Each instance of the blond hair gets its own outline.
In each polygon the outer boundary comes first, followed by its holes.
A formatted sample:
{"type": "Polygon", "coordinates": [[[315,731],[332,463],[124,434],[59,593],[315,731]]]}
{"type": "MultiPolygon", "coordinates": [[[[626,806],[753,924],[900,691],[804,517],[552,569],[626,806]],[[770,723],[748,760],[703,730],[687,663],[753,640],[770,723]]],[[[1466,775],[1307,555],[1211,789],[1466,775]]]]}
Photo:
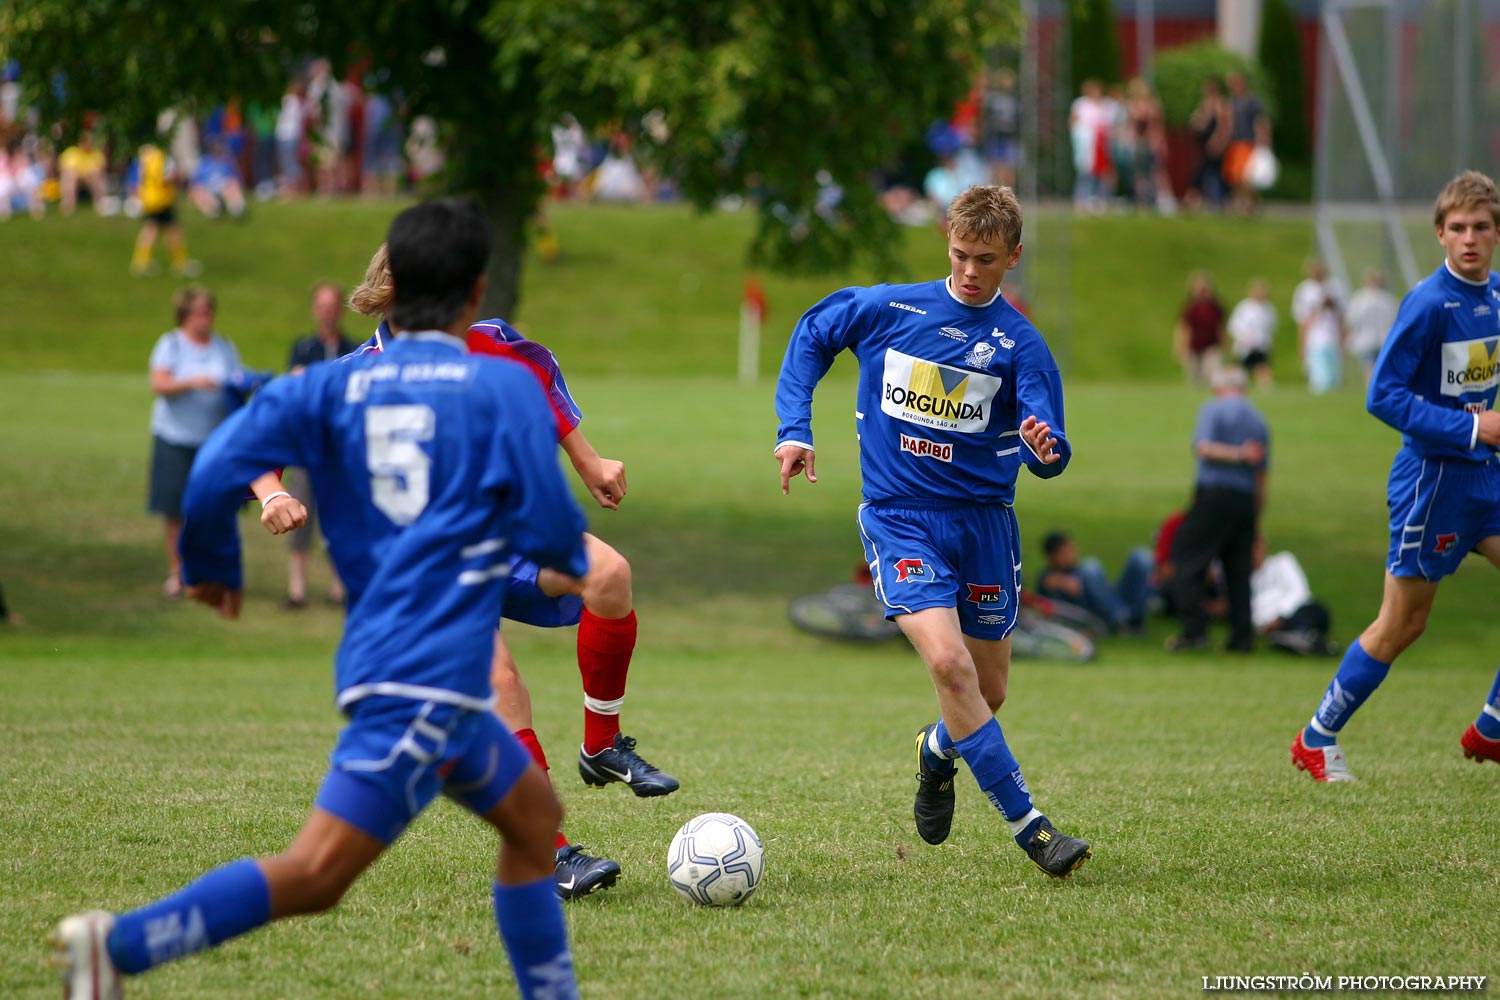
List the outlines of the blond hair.
{"type": "Polygon", "coordinates": [[[382,242],[370,260],[364,279],[350,295],[349,305],[356,313],[373,318],[383,318],[392,305],[394,297],[394,287],[387,244],[382,242]]]}
{"type": "Polygon", "coordinates": [[[964,239],[977,239],[986,243],[995,243],[997,238],[1007,252],[1012,252],[1021,243],[1022,229],[1022,211],[1014,192],[1009,186],[976,185],[968,188],[954,199],[947,210],[947,220],[950,233],[964,239]]]}
{"type": "Polygon", "coordinates": [[[216,301],[214,296],[207,288],[197,285],[190,285],[179,291],[173,301],[174,313],[176,322],[179,326],[183,323],[195,304],[200,301],[207,301],[211,309],[216,307],[216,301]]]}
{"type": "Polygon", "coordinates": [[[1434,213],[1434,225],[1441,230],[1448,214],[1455,211],[1469,209],[1487,209],[1496,225],[1500,227],[1500,191],[1492,179],[1479,171],[1469,170],[1457,176],[1446,185],[1437,197],[1434,213]]]}

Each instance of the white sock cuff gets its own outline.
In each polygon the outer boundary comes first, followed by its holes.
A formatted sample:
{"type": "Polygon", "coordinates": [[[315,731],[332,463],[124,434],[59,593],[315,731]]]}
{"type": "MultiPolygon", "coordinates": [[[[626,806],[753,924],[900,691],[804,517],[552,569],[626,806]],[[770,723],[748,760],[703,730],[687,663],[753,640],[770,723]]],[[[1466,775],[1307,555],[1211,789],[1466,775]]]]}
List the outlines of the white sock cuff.
{"type": "Polygon", "coordinates": [[[1320,724],[1316,717],[1310,720],[1309,727],[1321,735],[1331,739],[1336,739],[1339,735],[1337,731],[1331,730],[1320,724]]]}
{"type": "Polygon", "coordinates": [[[936,735],[936,726],[928,731],[926,744],[929,751],[934,755],[941,758],[952,759],[958,759],[960,755],[956,747],[952,747],[947,750],[942,749],[938,743],[936,735]]]}
{"type": "Polygon", "coordinates": [[[1031,823],[1042,815],[1034,806],[1028,813],[1016,820],[1007,820],[1012,837],[1019,836],[1031,823]]]}
{"type": "Polygon", "coordinates": [[[601,715],[618,715],[624,700],[624,696],[611,700],[596,699],[586,694],[584,698],[584,705],[587,710],[601,715]]]}
{"type": "Polygon", "coordinates": [[[1500,707],[1487,703],[1482,710],[1484,714],[1488,715],[1500,721],[1500,707]]]}

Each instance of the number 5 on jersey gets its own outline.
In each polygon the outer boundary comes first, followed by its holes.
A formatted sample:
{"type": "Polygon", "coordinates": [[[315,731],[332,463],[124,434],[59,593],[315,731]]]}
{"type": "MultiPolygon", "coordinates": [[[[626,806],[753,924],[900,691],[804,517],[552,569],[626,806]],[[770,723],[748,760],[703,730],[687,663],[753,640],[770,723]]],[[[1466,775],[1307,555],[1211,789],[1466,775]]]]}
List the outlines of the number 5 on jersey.
{"type": "Polygon", "coordinates": [[[416,520],[428,503],[430,458],[419,444],[434,437],[435,412],[427,405],[378,405],[369,407],[365,413],[367,467],[372,477],[371,490],[373,504],[394,523],[405,526],[416,520]]]}

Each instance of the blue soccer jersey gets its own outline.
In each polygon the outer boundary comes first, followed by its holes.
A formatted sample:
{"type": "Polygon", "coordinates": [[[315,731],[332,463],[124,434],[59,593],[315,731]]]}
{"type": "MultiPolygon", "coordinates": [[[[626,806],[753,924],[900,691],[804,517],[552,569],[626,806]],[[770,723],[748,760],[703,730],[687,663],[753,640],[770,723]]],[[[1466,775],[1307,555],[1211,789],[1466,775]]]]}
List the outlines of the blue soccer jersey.
{"type": "Polygon", "coordinates": [[[200,451],[187,489],[182,544],[184,582],[213,581],[239,588],[242,574],[234,522],[245,484],[269,469],[289,464],[307,468],[320,504],[331,557],[349,592],[349,614],[335,664],[339,708],[373,695],[414,698],[481,710],[489,704],[493,630],[513,556],[521,555],[574,576],[585,573],[584,519],[557,466],[555,429],[535,377],[518,364],[470,354],[462,340],[430,331],[388,341],[382,353],[366,353],[274,381],[219,428],[200,451]]]}
{"type": "Polygon", "coordinates": [[[1372,414],[1403,433],[1403,443],[1423,459],[1454,459],[1475,462],[1493,461],[1494,449],[1477,441],[1478,413],[1494,408],[1497,388],[1500,384],[1500,279],[1492,272],[1484,283],[1470,282],[1453,274],[1445,264],[1407,293],[1375,365],[1367,395],[1367,407],[1372,414]]]}
{"type": "Polygon", "coordinates": [[[1071,457],[1071,447],[1065,436],[1061,378],[1044,339],[1027,320],[998,293],[990,303],[973,307],[950,294],[946,279],[918,284],[846,288],[829,296],[802,315],[791,337],[777,384],[778,448],[786,443],[812,447],[811,412],[813,389],[841,350],[852,350],[860,367],[855,417],[860,442],[864,497],[869,501],[908,499],[969,503],[1012,503],[1017,472],[1023,462],[1040,478],[1060,475],[1071,457]],[[1043,464],[1019,437],[1019,422],[1031,414],[1051,425],[1060,461],[1043,464]]]}

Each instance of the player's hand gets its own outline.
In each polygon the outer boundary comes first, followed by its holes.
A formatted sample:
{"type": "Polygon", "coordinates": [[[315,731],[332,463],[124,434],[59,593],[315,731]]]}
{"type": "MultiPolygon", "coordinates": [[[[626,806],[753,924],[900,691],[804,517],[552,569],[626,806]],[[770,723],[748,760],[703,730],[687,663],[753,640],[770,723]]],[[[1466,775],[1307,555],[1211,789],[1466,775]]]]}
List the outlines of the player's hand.
{"type": "Polygon", "coordinates": [[[303,527],[307,520],[307,509],[300,501],[288,495],[272,498],[264,507],[260,519],[262,524],[271,535],[279,535],[303,527]]]}
{"type": "Polygon", "coordinates": [[[1493,447],[1500,447],[1500,411],[1487,410],[1478,414],[1478,432],[1477,439],[1479,443],[1493,447]]]}
{"type": "Polygon", "coordinates": [[[1053,435],[1049,424],[1032,415],[1025,418],[1019,426],[1020,435],[1025,443],[1044,464],[1050,464],[1061,460],[1061,454],[1055,451],[1057,440],[1053,435]]]}
{"type": "Polygon", "coordinates": [[[1248,440],[1241,445],[1242,462],[1246,465],[1256,466],[1261,463],[1265,455],[1265,447],[1261,442],[1254,440],[1248,440]]]}
{"type": "Polygon", "coordinates": [[[581,474],[585,486],[602,508],[616,511],[627,492],[627,487],[624,462],[600,458],[581,474]]]}
{"type": "Polygon", "coordinates": [[[809,483],[817,483],[814,465],[815,454],[813,450],[794,445],[786,445],[776,451],[775,455],[780,465],[780,482],[783,495],[788,495],[790,480],[801,473],[805,473],[809,483]]]}
{"type": "Polygon", "coordinates": [[[243,595],[241,590],[227,588],[224,584],[217,582],[205,582],[187,587],[185,593],[190,599],[214,608],[222,618],[237,619],[240,613],[243,595]]]}
{"type": "Polygon", "coordinates": [[[188,381],[194,388],[202,390],[215,390],[221,388],[222,384],[220,380],[212,376],[205,375],[194,378],[188,381]]]}

